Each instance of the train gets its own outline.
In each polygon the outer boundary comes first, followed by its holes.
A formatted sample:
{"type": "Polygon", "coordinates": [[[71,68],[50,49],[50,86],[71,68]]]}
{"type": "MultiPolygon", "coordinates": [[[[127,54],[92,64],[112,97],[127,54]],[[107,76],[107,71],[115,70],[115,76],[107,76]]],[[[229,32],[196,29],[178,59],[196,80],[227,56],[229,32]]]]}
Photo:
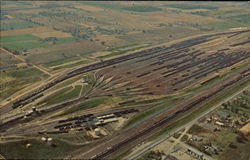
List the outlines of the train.
{"type": "Polygon", "coordinates": [[[206,95],[202,96],[190,103],[179,109],[175,112],[164,114],[164,118],[160,117],[156,117],[151,120],[150,121],[146,126],[142,127],[142,129],[138,130],[133,134],[128,135],[121,141],[113,145],[108,147],[107,149],[102,152],[98,154],[96,154],[90,159],[102,159],[114,152],[123,146],[143,136],[144,134],[152,132],[155,129],[160,127],[165,124],[172,119],[178,115],[192,108],[196,105],[199,104],[205,100],[212,97],[222,90],[240,80],[248,75],[250,75],[250,68],[248,68],[248,69],[242,72],[241,73],[238,77],[231,80],[227,83],[222,85],[217,88],[212,92],[211,92],[206,95]]]}

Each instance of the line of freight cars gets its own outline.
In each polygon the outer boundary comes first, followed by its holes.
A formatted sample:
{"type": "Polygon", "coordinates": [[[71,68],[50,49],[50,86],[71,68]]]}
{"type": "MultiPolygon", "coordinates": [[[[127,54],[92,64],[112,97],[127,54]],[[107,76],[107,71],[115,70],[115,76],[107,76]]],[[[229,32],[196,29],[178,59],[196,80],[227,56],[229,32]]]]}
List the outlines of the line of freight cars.
{"type": "Polygon", "coordinates": [[[246,44],[250,43],[250,40],[247,41],[235,44],[229,45],[232,47],[233,47],[246,44]]]}
{"type": "Polygon", "coordinates": [[[238,34],[236,33],[240,34],[245,32],[249,32],[250,30],[248,29],[249,30],[235,31],[229,32],[217,33],[206,35],[201,36],[190,40],[186,40],[172,45],[172,47],[178,47],[176,48],[183,47],[189,47],[193,45],[198,45],[196,44],[204,43],[210,40],[207,38],[209,38],[217,36],[225,35],[230,34],[235,34],[233,33],[238,34]]]}
{"type": "MultiPolygon", "coordinates": [[[[39,114],[35,115],[33,115],[33,119],[36,116],[42,116],[40,115],[45,114],[49,112],[54,111],[61,108],[65,107],[69,105],[75,104],[83,100],[83,98],[80,98],[73,100],[63,103],[47,109],[43,109],[39,111],[39,114]]],[[[8,128],[18,123],[22,123],[20,122],[24,121],[23,117],[27,116],[29,117],[31,115],[27,114],[29,115],[24,115],[20,116],[8,121],[1,124],[0,125],[0,130],[3,130],[4,128],[8,128]]],[[[29,119],[24,120],[27,121],[29,121],[29,119]]]]}
{"type": "MultiPolygon", "coordinates": [[[[174,68],[180,64],[183,64],[191,61],[198,56],[203,54],[206,52],[200,52],[200,50],[197,50],[188,54],[189,55],[193,56],[190,59],[189,57],[182,60],[183,61],[172,63],[174,64],[170,64],[163,66],[162,66],[158,68],[153,69],[152,71],[156,71],[160,70],[164,68],[168,68],[172,67],[174,68]],[[196,53],[196,55],[193,54],[196,53]]],[[[170,57],[164,59],[163,57],[161,60],[163,63],[167,61],[169,61],[173,59],[176,59],[177,57],[176,56],[172,57],[174,55],[170,55],[170,57]]],[[[164,74],[168,73],[175,70],[177,69],[175,69],[161,73],[164,74]]],[[[180,58],[188,55],[183,55],[183,52],[181,56],[178,56],[179,59],[180,58]]],[[[157,63],[149,64],[151,65],[155,65],[160,63],[158,62],[157,63]]],[[[180,52],[175,55],[177,55],[181,54],[180,52]]]]}
{"type": "MultiPolygon", "coordinates": [[[[101,62],[94,64],[88,66],[82,67],[71,72],[64,76],[60,77],[52,82],[51,82],[35,91],[27,95],[26,95],[19,99],[14,102],[13,101],[12,108],[15,108],[21,105],[21,102],[26,100],[34,96],[35,95],[40,93],[50,88],[58,83],[77,75],[90,71],[98,69],[111,65],[125,61],[135,58],[140,57],[154,53],[164,50],[169,49],[169,47],[161,46],[163,47],[157,47],[138,52],[124,56],[101,62]]],[[[203,42],[206,38],[220,35],[236,33],[241,33],[250,31],[250,30],[246,30],[244,31],[238,31],[227,33],[220,33],[202,36],[189,40],[184,41],[176,44],[171,45],[170,48],[172,47],[175,48],[185,48],[192,45],[203,42]]]]}
{"type": "Polygon", "coordinates": [[[171,113],[172,114],[167,113],[166,117],[162,119],[156,118],[151,121],[151,124],[147,124],[147,126],[143,127],[142,130],[140,130],[134,134],[130,135],[120,142],[116,144],[111,147],[109,147],[104,151],[90,158],[93,159],[100,159],[104,158],[117,150],[128,143],[141,137],[145,134],[149,133],[155,129],[160,127],[170,120],[177,116],[177,115],[186,111],[198,104],[209,98],[210,98],[215,95],[222,90],[240,80],[243,78],[245,78],[245,74],[250,71],[249,70],[248,68],[248,70],[241,73],[236,79],[232,80],[228,83],[221,86],[222,87],[215,88],[217,89],[213,92],[208,94],[208,95],[200,97],[200,98],[192,102],[175,112],[171,113]]]}
{"type": "Polygon", "coordinates": [[[138,52],[124,56],[101,62],[100,62],[83,67],[80,68],[73,71],[69,73],[64,76],[58,78],[33,92],[17,100],[12,104],[12,108],[15,108],[21,105],[23,101],[25,101],[34,96],[44,91],[61,82],[65,80],[73,77],[80,74],[98,69],[105,67],[125,61],[139,57],[152,54],[166,49],[168,47],[163,46],[161,47],[157,47],[138,52]]]}
{"type": "MultiPolygon", "coordinates": [[[[94,120],[97,116],[95,116],[92,114],[88,114],[86,115],[78,116],[69,118],[64,120],[60,120],[58,121],[59,125],[54,126],[54,129],[59,129],[57,130],[52,131],[38,132],[40,134],[57,134],[68,133],[69,131],[69,129],[73,128],[77,130],[78,131],[89,130],[89,126],[83,123],[86,123],[94,120]],[[76,129],[77,128],[79,129],[76,129]]],[[[131,109],[127,109],[122,111],[112,112],[113,116],[119,117],[125,114],[133,113],[138,111],[139,110],[133,108],[131,109]]],[[[108,124],[109,122],[107,123],[103,123],[96,125],[97,126],[104,126],[108,124]]],[[[102,115],[100,115],[97,117],[108,115],[106,114],[102,115]]],[[[95,126],[92,126],[92,128],[95,127],[95,126]]],[[[106,118],[101,118],[104,119],[106,118]]]]}
{"type": "Polygon", "coordinates": [[[173,86],[177,85],[190,79],[195,78],[193,79],[198,79],[204,76],[208,75],[208,74],[220,69],[227,67],[228,67],[237,63],[240,62],[240,61],[245,59],[247,57],[243,57],[239,55],[238,57],[229,59],[228,57],[226,60],[226,57],[223,61],[219,61],[215,62],[217,61],[211,62],[214,64],[218,64],[218,66],[216,66],[209,64],[211,66],[209,67],[198,68],[200,69],[194,72],[189,76],[184,79],[178,81],[173,84],[173,86]]]}
{"type": "MultiPolygon", "coordinates": [[[[221,58],[213,56],[208,56],[208,57],[197,62],[192,63],[188,64],[185,65],[180,67],[173,70],[172,69],[170,74],[170,71],[168,71],[161,74],[165,74],[164,77],[167,77],[180,72],[184,70],[182,69],[187,69],[192,67],[196,65],[203,64],[201,63],[209,64],[209,66],[213,65],[219,61],[220,62],[219,65],[228,63],[230,60],[230,56],[229,58],[223,57],[220,56],[222,55],[219,55],[221,58]],[[169,73],[169,74],[168,74],[165,73],[169,73]],[[173,73],[172,71],[173,71],[174,71],[173,73]],[[175,71],[174,70],[177,70],[175,71]]],[[[240,62],[238,61],[243,60],[249,57],[249,55],[245,54],[241,54],[243,55],[239,55],[236,57],[231,59],[232,62],[235,63],[240,62]],[[241,58],[238,60],[237,62],[237,58],[241,58]]],[[[170,67],[178,67],[175,64],[170,67]]],[[[228,65],[230,64],[226,65],[226,66],[230,66],[228,65]]],[[[218,68],[222,68],[224,67],[220,67],[218,68]]]]}

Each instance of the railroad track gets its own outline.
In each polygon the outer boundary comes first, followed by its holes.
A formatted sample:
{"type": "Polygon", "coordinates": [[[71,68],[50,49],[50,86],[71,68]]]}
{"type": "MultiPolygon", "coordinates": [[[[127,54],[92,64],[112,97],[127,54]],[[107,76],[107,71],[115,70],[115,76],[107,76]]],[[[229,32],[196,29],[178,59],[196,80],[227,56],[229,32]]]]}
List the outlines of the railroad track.
{"type": "Polygon", "coordinates": [[[155,130],[160,129],[175,117],[205,102],[206,101],[210,100],[223,90],[224,90],[235,84],[237,82],[241,80],[249,80],[250,71],[250,67],[240,73],[226,80],[222,84],[218,84],[215,86],[201,93],[197,96],[188,102],[183,103],[176,107],[172,109],[166,111],[158,116],[146,121],[142,124],[141,125],[131,129],[118,137],[115,137],[114,139],[100,145],[96,148],[93,149],[85,154],[79,155],[73,158],[101,159],[104,159],[115,152],[124,147],[124,146],[131,145],[131,143],[139,139],[142,139],[142,137],[155,133],[155,130]]]}
{"type": "Polygon", "coordinates": [[[96,63],[86,66],[80,68],[75,70],[52,81],[40,88],[28,94],[23,96],[15,101],[8,104],[0,108],[0,112],[1,111],[7,110],[5,108],[10,106],[10,105],[14,108],[16,108],[23,104],[22,103],[22,102],[27,100],[32,97],[38,94],[40,94],[44,91],[50,88],[63,81],[78,75],[84,73],[95,70],[112,65],[126,61],[136,58],[141,57],[155,53],[159,52],[160,51],[167,50],[170,48],[180,49],[192,46],[201,43],[208,41],[208,38],[215,36],[236,33],[234,34],[248,32],[250,31],[249,29],[247,30],[218,33],[207,35],[203,35],[196,38],[190,39],[192,40],[187,40],[174,44],[170,45],[170,47],[163,46],[159,47],[156,47],[137,52],[123,56],[115,58],[101,62],[96,63]]]}

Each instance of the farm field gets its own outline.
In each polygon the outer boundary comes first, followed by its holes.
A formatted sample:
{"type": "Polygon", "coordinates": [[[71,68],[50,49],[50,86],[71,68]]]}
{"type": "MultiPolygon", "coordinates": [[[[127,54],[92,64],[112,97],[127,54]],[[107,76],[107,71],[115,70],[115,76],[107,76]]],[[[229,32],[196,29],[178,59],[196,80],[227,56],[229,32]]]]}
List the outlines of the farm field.
{"type": "Polygon", "coordinates": [[[28,86],[28,85],[45,79],[48,78],[47,75],[44,74],[40,71],[32,67],[23,67],[25,68],[16,69],[8,71],[4,73],[2,71],[1,75],[0,82],[1,88],[1,100],[8,98],[13,94],[23,89],[28,86]]]}
{"type": "Polygon", "coordinates": [[[153,1],[65,1],[59,2],[53,1],[1,1],[0,60],[0,158],[13,159],[62,159],[119,159],[133,157],[129,159],[173,159],[179,155],[180,160],[188,159],[197,160],[191,153],[193,151],[215,159],[232,160],[238,157],[243,160],[250,156],[244,148],[249,147],[249,136],[243,137],[237,132],[249,121],[249,90],[245,90],[249,84],[250,44],[250,2],[217,2],[153,1]],[[151,143],[161,137],[170,137],[164,144],[169,147],[159,146],[160,152],[154,149],[150,152],[139,153],[147,149],[147,142],[151,143]],[[221,107],[216,106],[216,111],[207,114],[214,105],[244,89],[244,93],[237,98],[224,103],[221,107]],[[212,148],[212,144],[217,146],[218,153],[208,153],[205,146],[212,148]],[[206,123],[207,120],[195,119],[200,116],[212,119],[212,123],[206,123]],[[184,126],[183,132],[177,132],[172,136],[167,135],[184,126]],[[230,115],[230,120],[221,119],[225,114],[230,115]],[[217,126],[221,130],[215,132],[211,126],[217,126]],[[197,141],[193,138],[203,137],[204,141],[197,141]],[[231,122],[236,126],[229,129],[231,122]],[[220,120],[214,119],[208,116],[214,116],[220,120]],[[220,126],[222,122],[228,126],[220,126]],[[188,122],[193,123],[186,127],[188,122]],[[172,153],[171,148],[177,151],[172,153]],[[232,154],[234,150],[238,154],[232,154]]]}
{"type": "Polygon", "coordinates": [[[153,44],[170,41],[191,35],[203,33],[212,31],[237,27],[245,27],[248,25],[247,16],[249,12],[246,7],[240,3],[235,3],[236,9],[232,8],[230,3],[223,7],[218,4],[205,4],[201,2],[199,4],[179,2],[178,4],[170,2],[146,3],[110,2],[106,3],[102,2],[76,2],[61,4],[60,5],[54,4],[49,8],[50,3],[40,2],[15,3],[10,2],[6,3],[2,3],[4,10],[2,17],[4,26],[9,27],[8,29],[1,29],[1,36],[15,36],[27,34],[31,34],[41,39],[39,40],[33,40],[29,43],[25,42],[3,44],[4,47],[14,50],[12,51],[28,50],[29,54],[25,59],[31,63],[40,64],[47,63],[47,61],[56,61],[63,58],[82,56],[91,56],[92,53],[109,48],[115,48],[120,46],[133,45],[133,43],[144,43],[153,44]],[[62,54],[63,51],[67,52],[72,52],[72,54],[64,56],[62,54]],[[197,8],[205,10],[206,16],[202,15],[204,11],[197,11],[197,8]],[[10,28],[14,23],[20,23],[20,25],[14,25],[18,28],[10,28]],[[221,14],[227,18],[222,20],[221,14]],[[41,57],[40,61],[34,57],[41,57]],[[72,8],[77,6],[77,10],[72,8]],[[19,9],[15,6],[19,5],[19,9]],[[27,24],[35,24],[30,26],[27,24]],[[66,4],[70,7],[65,7],[66,4]],[[56,9],[52,10],[53,6],[56,9]],[[229,8],[231,12],[228,12],[229,8]]]}
{"type": "Polygon", "coordinates": [[[33,48],[44,47],[49,45],[48,43],[44,42],[39,38],[30,34],[22,34],[24,35],[9,36],[5,36],[1,37],[1,42],[3,47],[10,49],[8,50],[17,51],[22,51],[27,50],[33,48]]]}
{"type": "Polygon", "coordinates": [[[1,24],[1,30],[5,31],[6,30],[12,30],[24,28],[31,28],[37,26],[39,26],[33,23],[27,22],[18,22],[16,23],[8,23],[4,24],[6,23],[1,24]]]}

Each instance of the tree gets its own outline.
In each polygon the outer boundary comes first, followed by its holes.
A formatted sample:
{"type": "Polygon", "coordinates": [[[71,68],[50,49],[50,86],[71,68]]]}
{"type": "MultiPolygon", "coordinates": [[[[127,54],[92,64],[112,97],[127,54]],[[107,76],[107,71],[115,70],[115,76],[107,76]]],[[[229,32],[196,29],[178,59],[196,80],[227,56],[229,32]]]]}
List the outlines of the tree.
{"type": "Polygon", "coordinates": [[[237,147],[235,144],[231,143],[229,145],[230,148],[234,149],[238,148],[237,147]]]}
{"type": "Polygon", "coordinates": [[[244,138],[241,136],[237,136],[236,139],[238,143],[245,143],[244,138]]]}

